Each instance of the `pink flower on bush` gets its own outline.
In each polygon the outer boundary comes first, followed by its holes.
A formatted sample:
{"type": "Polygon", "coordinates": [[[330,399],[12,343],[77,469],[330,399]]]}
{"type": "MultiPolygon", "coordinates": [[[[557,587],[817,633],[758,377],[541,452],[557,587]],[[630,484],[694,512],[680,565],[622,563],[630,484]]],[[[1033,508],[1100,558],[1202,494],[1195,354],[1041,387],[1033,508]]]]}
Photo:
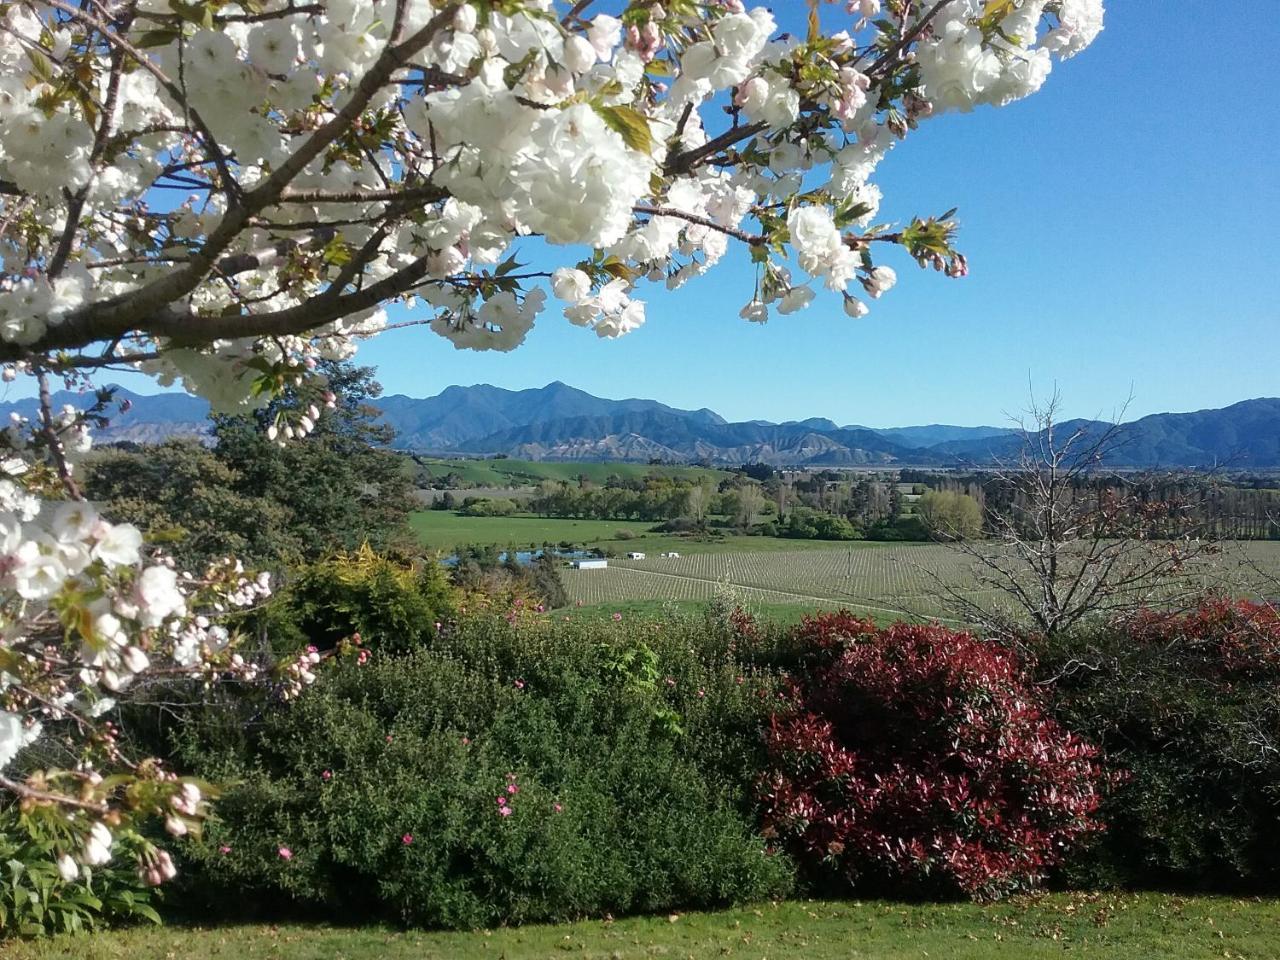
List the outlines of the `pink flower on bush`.
{"type": "Polygon", "coordinates": [[[503,818],[508,817],[512,815],[513,811],[511,807],[503,805],[505,806],[500,807],[498,812],[503,818]]]}
{"type": "Polygon", "coordinates": [[[507,803],[507,797],[504,795],[499,795],[496,799],[498,806],[505,806],[507,803]]]}
{"type": "Polygon", "coordinates": [[[612,615],[612,619],[616,622],[620,622],[622,619],[622,615],[620,612],[616,612],[612,615]]]}
{"type": "Polygon", "coordinates": [[[220,854],[225,856],[231,852],[231,846],[223,844],[218,849],[220,854]]]}
{"type": "Polygon", "coordinates": [[[403,844],[407,846],[413,844],[413,838],[412,834],[406,833],[401,838],[403,844]]]}
{"type": "Polygon", "coordinates": [[[553,804],[553,811],[556,813],[561,813],[563,810],[563,806],[558,802],[553,804]]]}
{"type": "Polygon", "coordinates": [[[332,778],[332,772],[327,769],[321,772],[321,776],[322,780],[326,782],[330,781],[332,778]]]}
{"type": "Polygon", "coordinates": [[[525,687],[525,682],[521,679],[517,679],[514,681],[514,685],[517,690],[523,690],[525,687]]]}
{"type": "Polygon", "coordinates": [[[293,858],[293,853],[290,848],[281,845],[278,849],[278,855],[282,860],[289,861],[293,858]]]}
{"type": "Polygon", "coordinates": [[[519,787],[514,783],[512,783],[507,786],[507,793],[513,795],[519,793],[519,787]]]}
{"type": "Polygon", "coordinates": [[[385,742],[389,744],[393,742],[393,737],[390,733],[385,736],[385,742]]]}

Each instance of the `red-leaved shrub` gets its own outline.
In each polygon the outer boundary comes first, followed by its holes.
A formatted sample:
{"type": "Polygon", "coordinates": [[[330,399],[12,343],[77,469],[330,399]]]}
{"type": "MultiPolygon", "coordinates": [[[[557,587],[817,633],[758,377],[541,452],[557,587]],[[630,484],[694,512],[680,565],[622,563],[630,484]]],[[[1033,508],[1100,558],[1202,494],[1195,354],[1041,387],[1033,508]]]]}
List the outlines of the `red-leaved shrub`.
{"type": "Polygon", "coordinates": [[[858,883],[886,883],[936,892],[950,888],[979,899],[992,899],[1032,885],[1057,863],[1072,844],[1101,826],[1094,816],[1105,776],[1096,761],[1097,751],[1044,715],[1013,653],[997,644],[940,627],[897,624],[883,630],[843,612],[806,619],[795,635],[812,655],[812,666],[793,688],[790,708],[774,716],[765,734],[771,767],[759,783],[765,833],[787,844],[808,867],[858,883]]]}
{"type": "Polygon", "coordinates": [[[1186,671],[1221,679],[1274,676],[1280,671],[1280,614],[1273,605],[1223,598],[1207,598],[1196,609],[1184,614],[1162,612],[1146,609],[1138,612],[1121,625],[1126,635],[1135,644],[1173,650],[1186,671]]]}

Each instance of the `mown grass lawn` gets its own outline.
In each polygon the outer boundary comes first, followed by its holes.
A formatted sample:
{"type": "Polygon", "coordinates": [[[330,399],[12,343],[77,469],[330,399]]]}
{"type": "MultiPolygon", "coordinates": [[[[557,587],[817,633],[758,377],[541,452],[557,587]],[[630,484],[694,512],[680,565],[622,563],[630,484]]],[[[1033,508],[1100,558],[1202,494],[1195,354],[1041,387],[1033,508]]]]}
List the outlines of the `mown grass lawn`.
{"type": "Polygon", "coordinates": [[[280,926],[170,927],[0,946],[4,960],[205,960],[520,960],[568,957],[617,960],[648,958],[749,958],[753,960],[897,960],[928,958],[963,960],[1093,957],[1120,960],[1280,957],[1280,901],[1143,894],[1057,894],[1036,900],[995,905],[864,902],[792,902],[716,912],[459,933],[405,932],[378,927],[280,926]]]}

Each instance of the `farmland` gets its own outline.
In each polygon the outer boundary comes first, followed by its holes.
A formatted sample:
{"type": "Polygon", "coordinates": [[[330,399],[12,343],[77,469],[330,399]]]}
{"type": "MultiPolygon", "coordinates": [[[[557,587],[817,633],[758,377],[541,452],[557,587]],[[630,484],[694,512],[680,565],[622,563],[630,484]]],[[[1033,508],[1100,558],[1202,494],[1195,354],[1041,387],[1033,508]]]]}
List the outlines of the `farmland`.
{"type": "MultiPolygon", "coordinates": [[[[465,518],[449,511],[423,511],[412,516],[413,529],[425,545],[446,552],[465,542],[523,546],[562,541],[603,549],[615,555],[606,570],[563,570],[564,583],[571,601],[588,606],[670,601],[706,602],[726,583],[746,602],[766,607],[802,607],[811,609],[848,606],[882,617],[899,615],[942,617],[948,612],[943,596],[948,588],[983,604],[997,602],[999,596],[976,588],[971,560],[939,544],[811,541],[749,536],[699,540],[644,532],[648,524],[623,521],[557,519],[525,516],[465,518]],[[617,558],[631,549],[647,553],[647,560],[635,561],[617,558]],[[664,551],[679,551],[680,558],[659,558],[664,551]]],[[[1205,586],[1229,585],[1229,593],[1276,592],[1249,586],[1259,578],[1254,566],[1280,578],[1280,541],[1233,544],[1205,570],[1205,586]]]]}
{"type": "Polygon", "coordinates": [[[884,615],[940,615],[945,612],[931,595],[937,594],[939,581],[961,589],[971,577],[967,561],[943,547],[931,544],[859,544],[828,544],[826,549],[706,552],[667,559],[650,557],[642,561],[613,559],[605,570],[566,570],[563,575],[570,598],[588,605],[641,600],[709,600],[723,583],[729,585],[739,597],[754,604],[824,607],[853,606],[884,615]]]}
{"type": "MultiPolygon", "coordinates": [[[[659,600],[708,601],[722,584],[728,584],[738,596],[752,604],[820,607],[851,606],[882,617],[898,615],[944,617],[948,611],[944,596],[949,589],[985,606],[1000,601],[999,593],[978,589],[970,560],[944,546],[932,544],[856,544],[829,545],[825,550],[740,551],[708,552],[667,559],[650,557],[640,562],[614,558],[605,570],[566,570],[563,575],[570,598],[588,605],[659,600]]],[[[1258,593],[1265,589],[1257,586],[1254,565],[1275,576],[1280,574],[1280,542],[1236,544],[1204,572],[1206,587],[1232,584],[1231,593],[1258,593]]]]}

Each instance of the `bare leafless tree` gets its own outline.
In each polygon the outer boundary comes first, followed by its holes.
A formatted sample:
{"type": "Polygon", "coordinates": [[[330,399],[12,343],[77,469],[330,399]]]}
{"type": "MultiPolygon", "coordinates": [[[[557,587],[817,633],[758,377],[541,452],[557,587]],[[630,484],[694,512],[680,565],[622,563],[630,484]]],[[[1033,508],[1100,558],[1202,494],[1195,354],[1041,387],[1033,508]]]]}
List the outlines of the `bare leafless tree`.
{"type": "Polygon", "coordinates": [[[1089,421],[1064,425],[1059,422],[1061,396],[1056,390],[1046,402],[1033,401],[1019,423],[1019,453],[991,470],[985,509],[986,540],[950,539],[947,546],[972,560],[975,580],[963,588],[952,581],[935,578],[956,616],[1007,639],[1060,634],[1094,618],[1114,617],[1154,603],[1177,605],[1203,593],[1206,563],[1217,553],[1217,545],[1190,499],[1152,497],[1151,485],[1141,476],[1116,472],[1111,464],[1128,439],[1121,420],[1128,403],[1108,422],[1089,421]]]}

